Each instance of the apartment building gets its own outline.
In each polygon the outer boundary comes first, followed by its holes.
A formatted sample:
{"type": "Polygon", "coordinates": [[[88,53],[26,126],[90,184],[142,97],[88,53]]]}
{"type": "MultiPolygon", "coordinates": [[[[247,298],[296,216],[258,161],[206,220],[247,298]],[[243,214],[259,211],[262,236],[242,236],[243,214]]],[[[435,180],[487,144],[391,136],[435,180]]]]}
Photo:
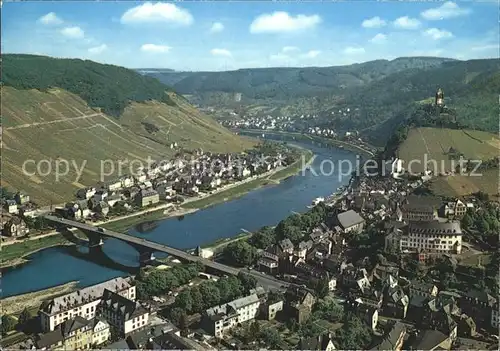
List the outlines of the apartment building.
{"type": "Polygon", "coordinates": [[[406,221],[435,221],[438,217],[438,210],[441,204],[440,198],[427,196],[425,197],[410,195],[406,199],[402,205],[402,209],[403,219],[406,221]]]}
{"type": "Polygon", "coordinates": [[[64,322],[72,319],[78,316],[88,320],[95,319],[98,305],[101,301],[104,291],[109,290],[118,294],[128,299],[135,301],[136,295],[135,286],[131,284],[130,278],[125,278],[120,277],[92,286],[87,287],[68,294],[57,297],[44,303],[39,311],[41,326],[43,332],[54,331],[57,326],[64,322]]]}
{"type": "Polygon", "coordinates": [[[149,311],[143,307],[137,302],[129,299],[115,292],[106,289],[103,294],[102,299],[98,307],[99,315],[103,318],[122,335],[125,336],[135,331],[146,328],[149,323],[149,311]]]}
{"type": "Polygon", "coordinates": [[[48,333],[40,335],[35,342],[37,349],[44,350],[68,350],[91,349],[93,340],[92,338],[93,332],[93,322],[85,319],[77,315],[76,317],[65,321],[61,323],[52,331],[48,333]]]}
{"type": "Polygon", "coordinates": [[[388,250],[394,249],[403,252],[414,252],[437,253],[460,254],[462,247],[462,233],[460,223],[455,221],[445,222],[436,221],[412,221],[404,228],[393,231],[388,234],[385,239],[385,249],[388,250]]]}
{"type": "Polygon", "coordinates": [[[204,316],[204,325],[206,330],[218,338],[222,338],[226,330],[228,330],[241,323],[255,319],[259,311],[260,301],[257,294],[253,294],[219,306],[213,307],[205,311],[204,316]]]}

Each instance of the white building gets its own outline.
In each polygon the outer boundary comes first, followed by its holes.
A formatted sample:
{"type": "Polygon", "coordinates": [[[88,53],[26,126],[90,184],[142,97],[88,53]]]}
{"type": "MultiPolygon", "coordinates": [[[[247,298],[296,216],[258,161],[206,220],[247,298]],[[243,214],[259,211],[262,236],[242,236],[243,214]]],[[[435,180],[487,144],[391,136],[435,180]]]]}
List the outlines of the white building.
{"type": "Polygon", "coordinates": [[[345,233],[353,232],[360,233],[363,229],[365,221],[358,213],[352,210],[350,210],[339,214],[338,213],[337,218],[339,223],[345,233]]]}
{"type": "Polygon", "coordinates": [[[122,336],[125,336],[135,331],[146,328],[149,324],[149,311],[143,307],[137,302],[115,292],[105,289],[102,298],[98,307],[100,316],[105,319],[114,327],[119,331],[122,336]]]}
{"type": "Polygon", "coordinates": [[[222,338],[225,332],[239,324],[247,321],[255,319],[259,311],[260,301],[256,293],[245,297],[241,298],[220,306],[213,307],[205,311],[205,317],[204,315],[206,329],[218,338],[222,338]]]}
{"type": "Polygon", "coordinates": [[[92,341],[92,345],[99,345],[109,340],[111,335],[110,330],[110,326],[107,321],[103,320],[105,319],[96,318],[93,322],[92,341]]]}
{"type": "Polygon", "coordinates": [[[88,188],[80,189],[77,192],[77,197],[81,199],[85,199],[87,200],[91,198],[95,195],[96,191],[97,190],[93,187],[88,188]]]}
{"type": "Polygon", "coordinates": [[[460,223],[455,221],[445,222],[441,222],[437,221],[411,221],[406,228],[396,229],[385,237],[385,249],[389,251],[392,249],[401,252],[415,252],[420,251],[428,253],[447,253],[460,254],[462,247],[462,233],[460,223]]]}
{"type": "Polygon", "coordinates": [[[12,214],[16,214],[19,212],[18,208],[18,204],[13,200],[7,200],[6,202],[6,206],[8,213],[12,214]]]}
{"type": "Polygon", "coordinates": [[[80,316],[88,320],[90,320],[96,316],[97,307],[101,301],[103,294],[106,289],[113,291],[131,300],[135,300],[136,296],[135,286],[131,285],[130,278],[125,278],[120,277],[92,286],[87,287],[68,294],[57,297],[43,303],[39,312],[42,330],[45,332],[54,330],[57,325],[76,316],[80,316]]]}

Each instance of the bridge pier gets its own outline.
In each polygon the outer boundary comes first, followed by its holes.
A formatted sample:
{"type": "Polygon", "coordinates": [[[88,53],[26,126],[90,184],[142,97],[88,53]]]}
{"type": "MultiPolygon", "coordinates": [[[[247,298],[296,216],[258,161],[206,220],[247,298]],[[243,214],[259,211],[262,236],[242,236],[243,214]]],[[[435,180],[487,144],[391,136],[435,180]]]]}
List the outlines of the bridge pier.
{"type": "Polygon", "coordinates": [[[157,259],[154,255],[155,250],[153,250],[150,248],[143,246],[139,244],[129,243],[139,254],[139,259],[140,267],[143,267],[147,265],[151,265],[157,259]]]}
{"type": "Polygon", "coordinates": [[[94,232],[90,232],[84,231],[84,234],[87,236],[88,240],[88,244],[89,252],[91,253],[96,252],[100,252],[102,249],[103,242],[102,237],[101,235],[97,234],[94,232]]]}
{"type": "Polygon", "coordinates": [[[142,251],[144,252],[139,252],[139,259],[140,267],[144,267],[148,265],[150,265],[155,262],[156,258],[154,255],[154,253],[150,251],[142,251]]]}

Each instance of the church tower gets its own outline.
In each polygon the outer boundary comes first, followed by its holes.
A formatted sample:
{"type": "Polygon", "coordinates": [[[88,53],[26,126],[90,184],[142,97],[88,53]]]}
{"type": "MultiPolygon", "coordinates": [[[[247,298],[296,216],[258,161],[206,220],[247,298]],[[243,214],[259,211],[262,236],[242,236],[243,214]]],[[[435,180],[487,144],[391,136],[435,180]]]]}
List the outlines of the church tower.
{"type": "Polygon", "coordinates": [[[438,88],[438,89],[435,96],[435,105],[439,107],[444,107],[444,94],[441,88],[438,88]]]}

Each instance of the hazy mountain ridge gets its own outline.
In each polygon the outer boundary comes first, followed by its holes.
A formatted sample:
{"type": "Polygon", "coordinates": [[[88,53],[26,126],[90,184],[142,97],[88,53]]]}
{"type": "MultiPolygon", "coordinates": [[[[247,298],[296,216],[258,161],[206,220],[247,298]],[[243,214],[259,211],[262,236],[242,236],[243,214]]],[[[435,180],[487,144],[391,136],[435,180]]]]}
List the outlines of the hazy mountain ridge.
{"type": "Polygon", "coordinates": [[[410,58],[399,58],[391,61],[385,60],[379,60],[345,66],[292,68],[267,68],[241,69],[233,71],[215,72],[176,72],[156,73],[150,74],[164,83],[172,83],[174,90],[181,94],[197,95],[203,102],[203,94],[216,92],[235,93],[242,93],[243,97],[249,100],[271,100],[285,103],[291,99],[336,93],[341,93],[347,88],[362,86],[372,81],[380,79],[394,73],[413,68],[425,68],[438,66],[442,63],[451,60],[446,58],[434,58],[412,57],[410,58]]]}

